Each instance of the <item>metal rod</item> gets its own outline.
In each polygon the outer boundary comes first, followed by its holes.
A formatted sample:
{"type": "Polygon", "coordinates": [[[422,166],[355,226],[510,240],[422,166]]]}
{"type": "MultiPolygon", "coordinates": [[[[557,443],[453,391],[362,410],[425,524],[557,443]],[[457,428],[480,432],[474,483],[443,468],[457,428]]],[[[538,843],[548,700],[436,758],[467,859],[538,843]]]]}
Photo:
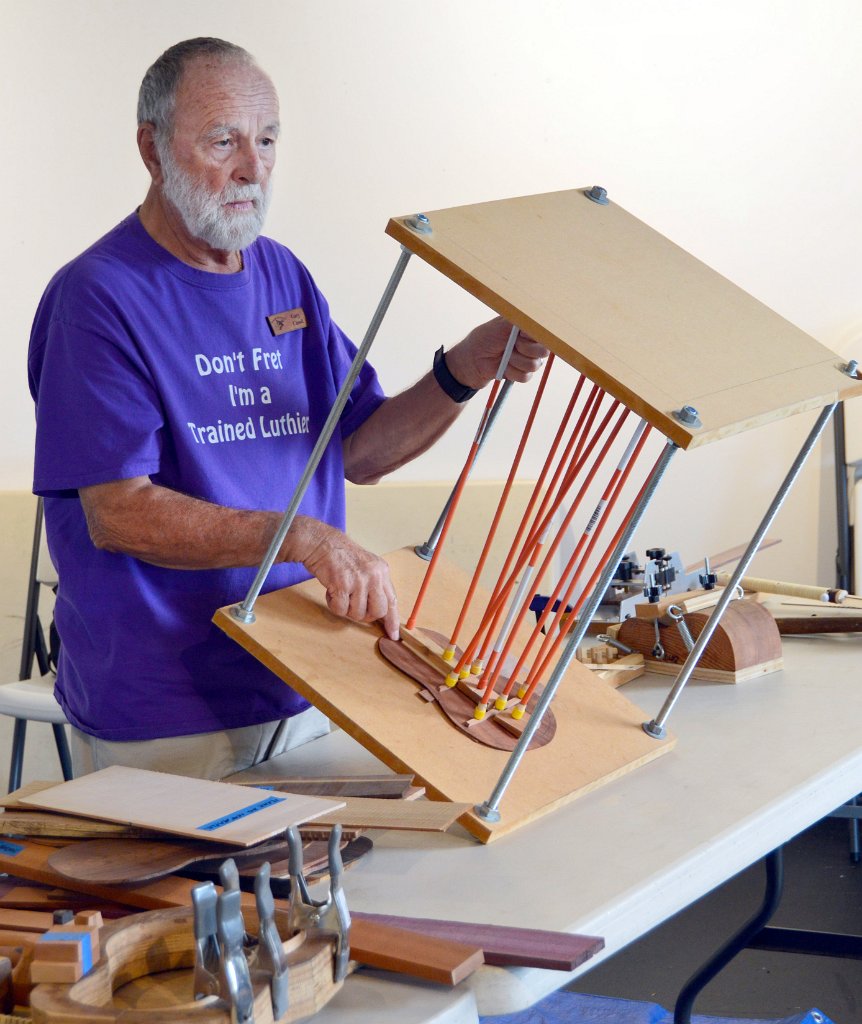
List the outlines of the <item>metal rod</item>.
{"type": "Polygon", "coordinates": [[[493,822],[500,820],[499,803],[530,743],[562,679],[580,644],[620,562],[628,547],[645,510],[649,504],[663,476],[672,457],[679,448],[668,439],[666,446],[648,479],[647,484],[633,511],[632,515],[578,619],[577,625],[570,636],[533,712],[527,725],[512,752],[489,798],[474,809],[479,817],[486,821],[493,822]]]}
{"type": "MultiPolygon", "coordinates": [[[[437,546],[443,528],[447,519],[458,483],[456,482],[427,541],[415,547],[413,552],[426,561],[431,559],[437,546]]],[[[496,400],[486,419],[485,425],[479,440],[475,456],[467,470],[468,479],[476,462],[513,385],[512,380],[505,380],[496,400]]]]}
{"type": "Polygon", "coordinates": [[[360,347],[331,409],[276,533],[271,542],[248,593],[242,603],[231,608],[231,613],[242,622],[249,623],[254,621],[253,606],[273,565],[286,536],[296,516],[300,504],[335,430],[355,382],[366,360],[369,351],[412,254],[403,245],[397,263],[370,323],[360,347]]]}
{"type": "Polygon", "coordinates": [[[836,496],[837,536],[836,569],[836,588],[853,592],[851,557],[851,532],[849,520],[849,503],[844,406],[842,402],[836,410],[833,422],[836,496]]]}
{"type": "Polygon", "coordinates": [[[735,570],[681,669],[657,717],[642,726],[646,733],[655,738],[663,738],[666,734],[666,722],[682,691],[689,679],[720,621],[725,610],[773,521],[836,407],[836,402],[822,410],[815,424],[799,452],[735,570]]]}

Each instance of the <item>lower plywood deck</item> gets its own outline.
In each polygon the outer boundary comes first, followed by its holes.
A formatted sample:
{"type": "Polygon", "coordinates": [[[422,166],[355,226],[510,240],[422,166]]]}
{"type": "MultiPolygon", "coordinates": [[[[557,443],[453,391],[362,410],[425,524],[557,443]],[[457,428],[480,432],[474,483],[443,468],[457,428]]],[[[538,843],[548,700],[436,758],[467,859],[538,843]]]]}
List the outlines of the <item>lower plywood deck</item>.
{"type": "MultiPolygon", "coordinates": [[[[377,651],[378,627],[358,625],[335,617],[326,608],[324,590],[315,580],[259,597],[254,608],[256,622],[245,625],[232,616],[229,608],[219,609],[214,618],[216,624],[395,772],[413,773],[432,799],[479,804],[489,796],[509,756],[476,743],[450,725],[437,706],[419,697],[419,686],[386,662],[377,651]]],[[[578,663],[572,662],[552,704],[557,721],[557,735],[548,746],[528,752],[500,803],[501,821],[490,825],[470,811],[459,822],[480,841],[488,842],[670,750],[675,740],[653,741],[640,726],[649,716],[578,663]]],[[[418,624],[448,633],[457,616],[468,581],[464,573],[441,558],[418,624]]],[[[428,565],[407,548],[386,556],[403,606],[415,595],[428,565]]],[[[466,636],[478,621],[479,610],[467,624],[466,636]]],[[[481,610],[484,602],[480,594],[473,608],[481,610]]]]}

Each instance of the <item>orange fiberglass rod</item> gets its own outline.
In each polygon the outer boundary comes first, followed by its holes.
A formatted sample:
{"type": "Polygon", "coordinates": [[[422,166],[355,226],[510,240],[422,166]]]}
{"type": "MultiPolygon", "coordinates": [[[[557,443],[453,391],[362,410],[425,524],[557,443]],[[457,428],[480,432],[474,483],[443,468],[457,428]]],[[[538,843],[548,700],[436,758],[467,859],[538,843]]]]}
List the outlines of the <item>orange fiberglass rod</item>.
{"type": "Polygon", "coordinates": [[[476,591],[480,577],[492,545],[511,491],[518,468],[535,420],[555,357],[553,353],[550,353],[526,421],[525,426],[481,553],[472,578],[459,616],[450,638],[449,644],[443,654],[444,660],[451,662],[454,658],[458,638],[476,591]]]}
{"type": "Polygon", "coordinates": [[[501,383],[501,378],[496,378],[492,387],[481,420],[453,494],[441,533],[418,593],[410,616],[406,624],[406,629],[413,629],[422,603],[432,577],[455,512],[480,446],[482,436],[501,383]]]}
{"type": "MultiPolygon", "coordinates": [[[[508,572],[519,550],[519,545],[530,521],[530,516],[543,487],[579,393],[586,380],[581,376],[553,442],[526,510],[479,627],[453,670],[446,678],[446,685],[455,686],[459,678],[468,678],[472,671],[467,666],[472,662],[473,674],[479,674],[482,669],[481,659],[474,661],[483,643],[486,650],[491,645],[494,631],[505,609],[505,601],[536,540],[536,531],[531,532],[531,539],[520,551],[520,557],[516,569],[504,584],[508,572]]],[[[587,416],[598,390],[595,386],[586,406],[579,419],[536,515],[536,519],[542,516],[559,478],[587,417],[591,423],[593,416],[587,416]]]]}
{"type": "MultiPolygon", "coordinates": [[[[505,698],[512,690],[532,648],[558,604],[554,619],[544,638],[525,682],[518,690],[520,704],[512,710],[513,717],[521,719],[536,685],[534,681],[541,676],[559,645],[553,646],[558,638],[566,632],[562,627],[568,613],[574,622],[578,612],[611,551],[619,538],[619,533],[598,565],[596,571],[572,611],[566,612],[581,576],[639,457],[651,429],[643,419],[638,426],[621,460],[611,476],[595,510],[534,628],[526,646],[502,693],[505,698]]],[[[621,529],[632,513],[630,509],[623,519],[621,529]]],[[[495,704],[499,711],[505,707],[504,700],[503,705],[495,704]]]]}
{"type": "Polygon", "coordinates": [[[577,476],[587,463],[597,442],[604,432],[619,402],[614,400],[601,423],[587,442],[588,434],[605,393],[595,385],[584,412],[579,419],[566,450],[567,456],[576,437],[577,444],[568,464],[563,457],[540,510],[536,515],[528,540],[522,549],[514,568],[503,586],[499,587],[485,610],[485,618],[461,659],[458,674],[451,673],[446,678],[446,684],[452,687],[459,678],[466,679],[471,673],[464,668],[473,655],[480,639],[484,636],[484,655],[493,642],[493,647],[486,671],[492,672],[499,659],[500,650],[509,634],[513,619],[529,586],[533,571],[540,556],[554,517],[560,504],[564,500],[577,476]],[[506,611],[508,599],[526,562],[526,569],[507,613],[503,628],[498,632],[501,619],[506,611]],[[553,501],[554,485],[564,465],[568,465],[563,480],[553,501]]]}
{"type": "MultiPolygon", "coordinates": [[[[606,459],[609,451],[630,412],[627,408],[623,407],[604,444],[589,469],[570,508],[557,531],[556,537],[547,552],[537,578],[537,583],[546,573],[586,493],[606,459]]],[[[530,609],[531,599],[529,594],[523,601],[493,670],[484,686],[482,697],[474,716],[479,719],[483,718],[506,659],[516,639],[518,633],[530,609]]],[[[520,669],[526,659],[538,633],[538,629],[534,629],[527,646],[520,656],[516,669],[511,675],[496,705],[497,710],[502,710],[520,669]],[[498,706],[501,700],[502,707],[498,706]]],[[[587,526],[587,533],[595,525],[596,517],[595,512],[587,526]]],[[[609,414],[620,404],[616,401],[611,407],[609,414]]],[[[564,574],[558,586],[566,579],[564,574]]]]}
{"type": "MultiPolygon", "coordinates": [[[[571,626],[567,629],[563,627],[560,619],[560,627],[555,636],[553,628],[549,631],[549,636],[553,637],[553,641],[540,663],[534,666],[519,707],[526,707],[542,676],[568,634],[576,625],[578,613],[582,607],[599,577],[607,560],[613,552],[629,522],[648,485],[648,476],[629,508],[621,523],[605,550],[602,557],[593,572],[576,604],[570,614],[571,626]]],[[[565,601],[558,610],[558,620],[560,611],[565,611],[565,601]]],[[[653,469],[653,473],[661,458],[661,454],[653,469]]],[[[646,437],[645,433],[639,449],[646,437]]],[[[623,480],[618,492],[622,490],[623,480]]]]}

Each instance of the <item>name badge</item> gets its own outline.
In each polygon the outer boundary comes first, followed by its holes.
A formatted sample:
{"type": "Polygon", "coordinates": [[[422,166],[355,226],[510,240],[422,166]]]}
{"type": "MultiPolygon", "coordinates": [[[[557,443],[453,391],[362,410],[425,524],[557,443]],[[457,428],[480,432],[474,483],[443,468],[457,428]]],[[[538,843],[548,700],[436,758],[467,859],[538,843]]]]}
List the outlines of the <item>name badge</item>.
{"type": "Polygon", "coordinates": [[[285,311],[267,316],[266,321],[273,336],[277,336],[307,327],[307,321],[303,309],[300,307],[294,309],[285,311]]]}

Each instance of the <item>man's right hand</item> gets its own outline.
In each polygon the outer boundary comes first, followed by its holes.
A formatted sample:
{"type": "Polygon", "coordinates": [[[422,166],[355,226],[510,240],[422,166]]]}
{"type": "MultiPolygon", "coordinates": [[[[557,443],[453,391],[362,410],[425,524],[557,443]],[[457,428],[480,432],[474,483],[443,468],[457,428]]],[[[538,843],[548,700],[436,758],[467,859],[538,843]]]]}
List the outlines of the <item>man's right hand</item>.
{"type": "Polygon", "coordinates": [[[310,550],[301,560],[306,569],[314,575],[325,588],[328,608],[336,615],[360,622],[380,622],[389,638],[397,640],[400,634],[400,622],[395,591],[390,576],[389,567],[385,560],[362,547],[342,532],[317,520],[297,517],[291,531],[294,535],[290,547],[294,547],[302,534],[302,546],[310,545],[310,550]]]}

